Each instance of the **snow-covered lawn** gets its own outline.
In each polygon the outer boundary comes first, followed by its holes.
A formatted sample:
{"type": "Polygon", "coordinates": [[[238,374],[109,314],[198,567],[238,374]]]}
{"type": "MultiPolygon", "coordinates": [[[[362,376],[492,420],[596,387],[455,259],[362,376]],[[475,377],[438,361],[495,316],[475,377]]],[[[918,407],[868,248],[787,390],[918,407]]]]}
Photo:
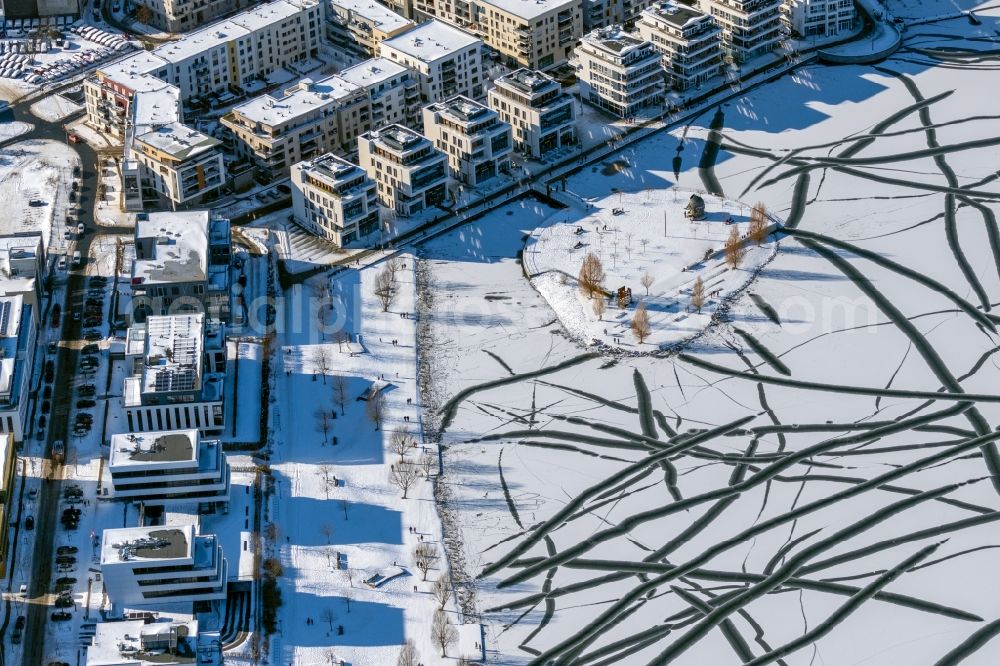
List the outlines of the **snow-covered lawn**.
{"type": "MultiPolygon", "coordinates": [[[[406,501],[389,481],[390,468],[399,458],[388,448],[392,431],[406,427],[421,442],[416,374],[416,321],[402,315],[414,311],[414,260],[404,254],[398,274],[398,297],[385,313],[373,293],[374,280],[382,265],[343,273],[332,281],[331,299],[325,299],[321,277],[288,292],[278,342],[277,400],[272,425],[277,437],[272,458],[276,489],[270,519],[280,528],[274,552],[283,565],[280,635],[272,636],[271,651],[275,663],[324,663],[331,654],[358,666],[392,664],[406,638],[415,640],[424,663],[436,663],[429,629],[436,603],[430,592],[433,580],[448,573],[441,559],[424,582],[412,559],[413,548],[422,541],[432,543],[442,553],[441,535],[430,482],[422,478],[409,491],[406,501]],[[380,428],[376,430],[363,397],[373,387],[380,387],[386,402],[380,428]],[[406,572],[377,588],[367,587],[362,581],[399,565],[406,572]],[[337,329],[349,334],[350,342],[336,342],[337,329]],[[337,395],[343,377],[343,405],[337,395]]],[[[422,453],[422,443],[406,457],[415,462],[422,453]]],[[[448,616],[458,624],[453,608],[448,616]]]]}
{"type": "Polygon", "coordinates": [[[47,248],[51,236],[61,239],[68,201],[68,195],[73,169],[79,162],[78,155],[63,143],[46,140],[32,140],[14,143],[0,149],[0,205],[5,213],[0,217],[0,233],[7,234],[33,232],[42,234],[47,248]]]}
{"type": "Polygon", "coordinates": [[[18,121],[0,122],[0,143],[6,142],[18,137],[32,130],[33,126],[29,123],[18,121]]]}
{"type": "Polygon", "coordinates": [[[704,194],[706,214],[703,220],[689,220],[684,213],[690,193],[673,190],[650,190],[645,192],[610,195],[557,213],[544,225],[533,231],[524,248],[525,269],[572,336],[587,344],[595,341],[633,351],[648,351],[687,339],[709,324],[720,303],[743,288],[777,249],[773,239],[759,246],[749,240],[744,243],[745,257],[735,270],[726,265],[724,246],[734,227],[744,237],[749,223],[749,205],[704,194]],[[577,277],[585,257],[592,254],[598,257],[606,275],[602,287],[613,295],[604,299],[607,310],[598,317],[591,298],[581,290],[577,277]],[[639,303],[647,308],[651,333],[641,345],[633,338],[630,327],[639,303]],[[700,309],[691,304],[693,285],[699,277],[703,285],[703,305],[700,309]],[[620,286],[632,291],[632,303],[621,309],[615,295],[620,286]],[[647,290],[642,279],[652,280],[647,290]]]}
{"type": "Polygon", "coordinates": [[[82,106],[58,94],[54,94],[48,96],[30,106],[31,113],[37,117],[50,122],[56,122],[83,110],[82,106]]]}

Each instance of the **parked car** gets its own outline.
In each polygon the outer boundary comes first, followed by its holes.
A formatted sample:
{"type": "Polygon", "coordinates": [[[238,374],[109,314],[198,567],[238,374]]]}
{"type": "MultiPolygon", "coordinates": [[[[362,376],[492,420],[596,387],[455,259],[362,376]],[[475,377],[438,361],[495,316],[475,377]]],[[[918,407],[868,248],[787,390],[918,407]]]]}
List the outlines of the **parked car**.
{"type": "Polygon", "coordinates": [[[101,340],[104,336],[98,331],[89,331],[84,335],[85,340],[92,342],[101,340]]]}
{"type": "Polygon", "coordinates": [[[26,530],[31,531],[34,527],[34,517],[30,515],[26,517],[24,526],[26,530]]]}
{"type": "Polygon", "coordinates": [[[50,410],[51,406],[50,401],[46,400],[44,400],[41,405],[41,410],[42,414],[48,414],[50,410]]]}
{"type": "Polygon", "coordinates": [[[75,577],[59,577],[55,582],[56,586],[57,585],[71,586],[76,584],[77,580],[75,577]]]}
{"type": "Polygon", "coordinates": [[[90,283],[104,285],[107,283],[108,279],[107,277],[100,275],[90,276],[90,283]]]}
{"type": "Polygon", "coordinates": [[[30,207],[40,207],[46,205],[46,201],[39,199],[32,199],[28,201],[30,207]]]}
{"type": "Polygon", "coordinates": [[[81,399],[76,402],[76,408],[81,409],[92,408],[96,406],[96,402],[91,399],[81,399]]]}
{"type": "Polygon", "coordinates": [[[80,386],[77,390],[79,395],[83,397],[91,397],[96,395],[96,387],[92,384],[85,384],[80,386]]]}
{"type": "MultiPolygon", "coordinates": [[[[76,558],[71,555],[60,555],[62,556],[57,556],[56,561],[57,564],[72,564],[76,563],[76,558]]],[[[64,514],[64,518],[65,516],[68,514],[64,514]]]]}
{"type": "Polygon", "coordinates": [[[51,620],[55,622],[68,621],[72,619],[72,613],[65,611],[55,611],[50,614],[51,620]]]}
{"type": "Polygon", "coordinates": [[[46,346],[48,353],[53,354],[57,352],[58,346],[56,341],[49,341],[46,346]]]}
{"type": "Polygon", "coordinates": [[[90,369],[95,369],[99,364],[97,360],[93,358],[89,357],[85,357],[81,360],[80,365],[81,369],[85,370],[90,369]]]}
{"type": "Polygon", "coordinates": [[[69,608],[75,606],[75,602],[71,595],[70,597],[61,596],[56,598],[56,600],[54,605],[58,608],[69,608]]]}
{"type": "Polygon", "coordinates": [[[94,343],[91,343],[86,345],[81,349],[81,353],[85,355],[90,355],[97,354],[101,351],[98,345],[94,343]]]}
{"type": "Polygon", "coordinates": [[[38,420],[38,426],[40,429],[44,429],[47,423],[47,418],[45,415],[41,415],[38,420]]]}
{"type": "Polygon", "coordinates": [[[74,554],[78,552],[78,547],[70,545],[60,546],[57,549],[57,555],[67,555],[74,554]]]}
{"type": "Polygon", "coordinates": [[[52,306],[51,315],[51,328],[58,328],[60,323],[61,313],[61,306],[58,302],[52,306]]]}
{"type": "Polygon", "coordinates": [[[102,325],[103,321],[102,317],[89,317],[84,320],[84,327],[97,327],[102,325]]]}

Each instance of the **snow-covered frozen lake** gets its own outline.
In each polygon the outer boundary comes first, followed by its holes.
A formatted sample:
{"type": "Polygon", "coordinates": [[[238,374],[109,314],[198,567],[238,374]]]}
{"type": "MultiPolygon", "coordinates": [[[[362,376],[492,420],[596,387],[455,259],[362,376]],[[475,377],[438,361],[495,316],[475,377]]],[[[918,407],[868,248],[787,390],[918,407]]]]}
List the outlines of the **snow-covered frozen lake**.
{"type": "MultiPolygon", "coordinates": [[[[973,27],[965,17],[910,27],[902,50],[878,66],[806,67],[619,154],[629,165],[612,175],[590,168],[568,180],[567,191],[583,199],[676,186],[764,204],[787,223],[779,253],[718,324],[677,356],[606,357],[576,341],[525,277],[519,258],[526,236],[555,212],[537,201],[522,200],[422,247],[418,266],[419,339],[425,431],[444,445],[445,532],[462,545],[449,554],[454,579],[465,582],[460,600],[466,621],[483,621],[491,663],[682,664],[771,663],[842,664],[994,663],[1000,651],[996,520],[1000,520],[1000,470],[996,304],[1000,302],[1000,230],[997,226],[1000,122],[992,94],[1000,61],[995,49],[1000,9],[984,9],[973,27]],[[710,140],[720,144],[716,159],[702,159],[710,140]]],[[[925,15],[956,13],[950,2],[920,11],[909,1],[895,5],[925,15]]]]}

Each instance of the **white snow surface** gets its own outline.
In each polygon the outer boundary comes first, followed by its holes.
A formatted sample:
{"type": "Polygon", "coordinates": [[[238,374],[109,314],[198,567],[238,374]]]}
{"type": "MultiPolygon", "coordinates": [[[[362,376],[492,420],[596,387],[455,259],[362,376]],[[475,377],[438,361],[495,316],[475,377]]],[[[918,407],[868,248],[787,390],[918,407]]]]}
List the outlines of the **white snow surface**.
{"type": "Polygon", "coordinates": [[[4,142],[12,140],[32,130],[33,126],[29,123],[18,121],[0,122],[0,142],[4,142]]]}
{"type": "Polygon", "coordinates": [[[48,96],[37,102],[31,105],[30,109],[32,114],[39,118],[51,122],[56,122],[61,120],[66,117],[83,110],[82,106],[58,94],[54,94],[48,96]]]}

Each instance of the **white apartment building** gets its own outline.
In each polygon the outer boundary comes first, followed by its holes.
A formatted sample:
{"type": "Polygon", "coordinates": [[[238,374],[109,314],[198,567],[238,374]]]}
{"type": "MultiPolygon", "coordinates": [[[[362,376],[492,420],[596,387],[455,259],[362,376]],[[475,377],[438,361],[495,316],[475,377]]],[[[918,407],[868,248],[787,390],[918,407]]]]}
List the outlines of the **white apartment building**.
{"type": "Polygon", "coordinates": [[[464,95],[474,99],[483,96],[485,79],[481,58],[482,41],[467,32],[438,20],[430,20],[400,35],[379,43],[379,55],[415,71],[420,83],[421,98],[424,103],[438,101],[456,95],[464,95]]]}
{"type": "Polygon", "coordinates": [[[196,429],[205,435],[220,435],[225,427],[224,391],[226,364],[226,351],[223,327],[217,323],[206,324],[204,313],[167,316],[149,316],[143,324],[135,324],[128,329],[125,344],[127,375],[124,380],[122,401],[129,431],[134,433],[196,429]]]}
{"type": "Polygon", "coordinates": [[[641,38],[651,43],[663,56],[662,63],[670,87],[677,90],[685,90],[703,83],[721,72],[722,60],[721,28],[714,18],[690,7],[668,1],[658,3],[643,11],[636,25],[636,31],[641,38]]]}
{"type": "Polygon", "coordinates": [[[424,135],[433,143],[436,148],[447,155],[452,175],[457,181],[473,188],[509,170],[513,143],[511,127],[508,123],[501,121],[497,112],[485,105],[462,96],[458,96],[426,106],[423,110],[424,135]]]}
{"type": "Polygon", "coordinates": [[[181,93],[179,89],[151,72],[166,74],[166,62],[149,52],[141,51],[124,59],[97,69],[92,77],[88,77],[83,84],[88,125],[117,139],[123,139],[130,122],[143,122],[133,120],[137,111],[132,107],[139,104],[139,98],[146,97],[151,100],[148,106],[157,105],[163,113],[173,106],[173,114],[166,122],[181,121],[180,106],[181,93]]]}
{"type": "Polygon", "coordinates": [[[540,72],[527,69],[520,69],[495,80],[493,88],[488,91],[489,106],[499,114],[499,118],[512,127],[512,136],[515,149],[524,154],[537,159],[554,150],[576,143],[576,125],[577,115],[576,102],[570,94],[564,92],[557,81],[540,72]]]}
{"type": "Polygon", "coordinates": [[[411,129],[398,125],[391,125],[368,133],[359,138],[359,164],[376,183],[379,199],[383,205],[394,210],[399,216],[408,217],[445,200],[447,196],[448,158],[425,137],[411,129]]]}
{"type": "Polygon", "coordinates": [[[379,43],[402,33],[414,27],[416,23],[374,0],[329,0],[326,19],[328,36],[332,46],[355,56],[365,58],[377,55],[379,43]]]}
{"type": "Polygon", "coordinates": [[[227,576],[227,564],[220,545],[214,535],[199,535],[195,525],[168,526],[107,529],[103,531],[100,553],[100,565],[105,591],[112,604],[117,607],[141,608],[155,605],[221,601],[226,598],[227,576]]]}
{"type": "Polygon", "coordinates": [[[223,662],[219,632],[200,632],[198,620],[166,620],[159,618],[154,621],[151,617],[144,619],[98,622],[94,628],[94,634],[86,651],[86,666],[173,666],[188,665],[196,663],[200,666],[220,666],[223,662]]]}
{"type": "Polygon", "coordinates": [[[202,438],[195,428],[173,431],[154,431],[142,433],[118,433],[111,435],[106,477],[102,487],[102,498],[139,502],[155,505],[195,502],[209,510],[214,504],[224,504],[229,501],[230,481],[230,469],[220,441],[202,438]]]}
{"type": "Polygon", "coordinates": [[[379,222],[378,198],[375,184],[362,168],[332,154],[326,154],[311,160],[294,164],[291,173],[293,214],[296,220],[314,234],[321,236],[340,246],[353,242],[377,229],[379,222]]]}
{"type": "Polygon", "coordinates": [[[130,310],[126,320],[142,323],[147,316],[197,312],[204,312],[214,319],[227,320],[230,314],[229,295],[229,276],[231,253],[230,225],[228,220],[211,217],[209,211],[150,212],[136,221],[134,239],[135,257],[132,264],[130,310]]]}
{"type": "Polygon", "coordinates": [[[785,0],[782,10],[782,18],[788,32],[793,36],[801,38],[834,36],[851,31],[856,21],[856,12],[853,0],[785,0]]]}
{"type": "Polygon", "coordinates": [[[416,73],[398,63],[380,57],[370,59],[341,71],[338,76],[345,81],[364,89],[368,96],[371,108],[371,127],[379,127],[392,124],[400,124],[416,128],[419,119],[420,83],[416,73]]]}
{"type": "Polygon", "coordinates": [[[176,33],[188,31],[197,28],[226,14],[238,11],[252,5],[249,0],[206,0],[199,2],[192,0],[137,0],[133,5],[149,8],[149,25],[165,32],[176,33]]]}
{"type": "Polygon", "coordinates": [[[150,51],[141,51],[109,65],[100,67],[84,83],[88,125],[123,137],[133,95],[137,92],[169,90],[176,87],[178,97],[186,102],[211,95],[229,95],[230,88],[243,85],[296,61],[316,55],[322,38],[322,5],[311,0],[274,0],[160,46],[150,51]]]}
{"type": "Polygon", "coordinates": [[[133,159],[139,168],[140,187],[143,195],[139,202],[144,205],[147,191],[173,207],[197,203],[214,193],[225,184],[225,168],[219,140],[175,122],[150,129],[133,137],[127,162],[133,159]]]}
{"type": "Polygon", "coordinates": [[[14,441],[19,442],[24,439],[24,430],[28,424],[27,408],[31,400],[30,383],[33,367],[37,329],[32,306],[26,303],[21,295],[0,296],[0,435],[12,434],[14,441]]]}
{"type": "Polygon", "coordinates": [[[781,10],[784,0],[699,0],[699,6],[702,11],[714,17],[722,28],[722,36],[724,56],[726,60],[739,64],[771,52],[778,47],[780,42],[785,36],[782,24],[781,10]]]}
{"type": "Polygon", "coordinates": [[[47,260],[42,235],[35,232],[0,236],[0,296],[21,296],[24,304],[30,305],[36,328],[40,323],[40,304],[42,295],[43,283],[47,274],[47,260]]]}
{"type": "Polygon", "coordinates": [[[359,135],[371,128],[371,108],[367,90],[345,80],[337,74],[319,81],[305,79],[285,91],[283,98],[262,95],[238,106],[221,118],[221,122],[235,137],[237,154],[252,161],[263,176],[269,179],[288,175],[291,165],[329,151],[340,151],[349,154],[355,149],[359,135]]]}
{"type": "Polygon", "coordinates": [[[477,31],[485,43],[500,53],[507,64],[512,67],[520,66],[536,69],[549,69],[567,62],[571,56],[574,46],[583,34],[583,24],[581,0],[477,0],[478,10],[477,31]]]}
{"type": "Polygon", "coordinates": [[[624,118],[633,116],[642,108],[659,104],[663,100],[664,88],[660,54],[650,42],[624,32],[622,28],[615,26],[610,28],[600,29],[586,35],[577,49],[577,56],[579,63],[579,87],[582,100],[617,116],[624,118]]]}

